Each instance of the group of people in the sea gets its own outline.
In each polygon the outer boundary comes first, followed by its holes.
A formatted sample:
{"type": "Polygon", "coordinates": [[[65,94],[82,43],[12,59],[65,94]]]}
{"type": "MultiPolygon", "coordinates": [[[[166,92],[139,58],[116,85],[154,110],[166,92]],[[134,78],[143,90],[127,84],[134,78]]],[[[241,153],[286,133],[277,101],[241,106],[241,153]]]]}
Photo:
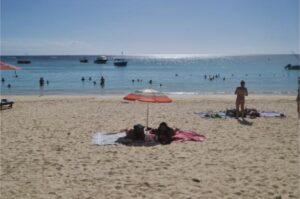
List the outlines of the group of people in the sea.
{"type": "Polygon", "coordinates": [[[39,82],[39,86],[42,87],[45,85],[45,82],[48,86],[50,84],[49,80],[47,80],[45,81],[43,77],[40,77],[39,82]]]}
{"type": "MultiPolygon", "coordinates": [[[[100,86],[103,88],[105,85],[105,80],[104,76],[101,76],[100,81],[100,86]]],[[[81,80],[83,82],[85,82],[86,78],[85,80],[85,77],[82,77],[81,80]]],[[[88,81],[92,81],[92,77],[88,77],[88,81]]],[[[94,87],[97,83],[97,81],[93,81],[93,82],[94,87]]]]}
{"type": "MultiPolygon", "coordinates": [[[[135,82],[142,83],[143,81],[143,79],[138,79],[140,78],[136,79],[132,79],[131,81],[134,85],[135,82]]],[[[148,82],[149,85],[152,85],[154,83],[152,79],[151,78],[148,82]]],[[[162,87],[163,86],[162,83],[159,83],[159,86],[162,87]]]]}
{"type": "MultiPolygon", "coordinates": [[[[204,77],[204,79],[206,79],[210,81],[214,81],[213,80],[221,78],[220,74],[209,75],[205,74],[204,77]]],[[[222,78],[224,82],[226,79],[225,77],[222,78]]]]}

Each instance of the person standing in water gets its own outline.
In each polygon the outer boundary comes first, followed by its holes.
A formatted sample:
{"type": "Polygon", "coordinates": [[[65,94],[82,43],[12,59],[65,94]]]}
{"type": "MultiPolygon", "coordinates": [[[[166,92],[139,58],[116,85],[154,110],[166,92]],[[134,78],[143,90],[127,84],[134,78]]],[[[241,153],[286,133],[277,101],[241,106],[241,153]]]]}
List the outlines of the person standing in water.
{"type": "Polygon", "coordinates": [[[44,86],[44,78],[42,77],[40,77],[39,82],[40,87],[44,86]]]}
{"type": "Polygon", "coordinates": [[[44,79],[43,77],[40,77],[39,81],[40,91],[40,96],[43,96],[44,92],[44,82],[45,84],[44,79]]]}
{"type": "Polygon", "coordinates": [[[241,107],[241,114],[243,119],[244,117],[244,112],[245,100],[245,96],[248,96],[248,92],[246,87],[245,86],[245,82],[242,80],[240,84],[241,86],[236,88],[235,93],[236,96],[237,94],[236,103],[236,118],[240,117],[239,116],[239,107],[241,107]]]}
{"type": "Polygon", "coordinates": [[[103,88],[105,84],[105,79],[102,75],[100,81],[101,88],[102,87],[103,88]]]}

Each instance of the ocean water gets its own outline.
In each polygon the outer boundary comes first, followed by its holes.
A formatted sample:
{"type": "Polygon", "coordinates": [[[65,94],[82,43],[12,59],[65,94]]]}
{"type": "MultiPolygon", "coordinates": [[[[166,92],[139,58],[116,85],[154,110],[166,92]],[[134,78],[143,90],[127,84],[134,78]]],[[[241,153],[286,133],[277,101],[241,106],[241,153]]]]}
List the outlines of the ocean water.
{"type": "Polygon", "coordinates": [[[125,93],[136,90],[150,88],[169,93],[182,94],[233,93],[241,80],[245,80],[249,93],[263,93],[292,94],[296,93],[298,88],[297,79],[299,75],[299,71],[288,71],[283,68],[288,64],[299,64],[299,55],[258,55],[236,56],[196,55],[154,55],[122,56],[128,60],[128,67],[115,67],[112,62],[113,56],[108,56],[109,60],[106,64],[93,64],[96,56],[83,56],[89,59],[89,63],[80,63],[79,60],[82,56],[26,56],[31,60],[31,64],[16,64],[19,57],[13,56],[1,56],[2,61],[18,66],[22,67],[22,70],[17,71],[18,77],[14,77],[14,71],[1,71],[1,76],[6,80],[1,85],[1,94],[10,95],[70,94],[78,95],[95,94],[106,94],[125,93]],[[42,90],[39,86],[39,80],[40,76],[49,81],[49,85],[45,85],[42,90]],[[211,81],[204,78],[204,75],[215,75],[220,74],[220,77],[211,81]],[[102,89],[100,85],[100,77],[105,76],[105,85],[102,89]],[[85,82],[81,81],[81,77],[85,77],[85,82]],[[142,82],[137,82],[136,79],[142,79],[142,82]],[[94,80],[98,83],[96,85],[92,84],[94,80]],[[11,83],[11,88],[6,87],[11,83]],[[152,80],[152,86],[148,81],[152,80]],[[132,79],[136,80],[132,84],[132,79]],[[87,80],[91,77],[92,81],[87,80]]]}

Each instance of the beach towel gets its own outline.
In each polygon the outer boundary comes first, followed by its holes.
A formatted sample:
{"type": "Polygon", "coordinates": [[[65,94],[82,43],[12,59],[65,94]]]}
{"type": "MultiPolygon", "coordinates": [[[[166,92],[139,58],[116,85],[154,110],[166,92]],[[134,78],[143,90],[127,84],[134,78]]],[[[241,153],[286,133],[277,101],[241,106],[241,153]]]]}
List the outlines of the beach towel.
{"type": "Polygon", "coordinates": [[[225,119],[226,117],[226,113],[224,112],[196,112],[193,114],[195,114],[201,117],[202,118],[220,118],[225,119]]]}
{"type": "Polygon", "coordinates": [[[126,132],[114,133],[98,132],[94,134],[92,138],[92,144],[99,145],[109,145],[116,144],[116,142],[120,137],[124,137],[126,136],[126,132]]]}
{"type": "MultiPolygon", "coordinates": [[[[196,114],[200,116],[202,118],[224,118],[222,119],[231,118],[235,118],[236,116],[236,109],[229,109],[225,111],[227,112],[221,112],[223,111],[217,112],[194,112],[194,114],[196,114]]],[[[249,108],[245,109],[245,117],[249,117],[253,119],[257,117],[284,117],[286,116],[282,113],[277,112],[273,111],[265,111],[259,112],[255,109],[247,109],[249,108]]],[[[240,115],[241,117],[241,113],[240,111],[240,115]]]]}
{"type": "Polygon", "coordinates": [[[121,144],[135,146],[153,146],[158,144],[158,142],[156,142],[155,136],[156,135],[149,132],[150,131],[145,131],[145,139],[143,140],[134,140],[125,135],[118,138],[116,142],[121,144]]]}
{"type": "Polygon", "coordinates": [[[178,142],[191,141],[202,142],[207,138],[203,135],[201,135],[195,132],[191,131],[184,131],[178,130],[180,131],[176,131],[174,136],[173,137],[173,141],[178,142]]]}
{"type": "Polygon", "coordinates": [[[260,115],[260,117],[284,117],[286,116],[282,113],[276,112],[271,111],[273,112],[267,112],[264,111],[259,113],[260,115]]]}

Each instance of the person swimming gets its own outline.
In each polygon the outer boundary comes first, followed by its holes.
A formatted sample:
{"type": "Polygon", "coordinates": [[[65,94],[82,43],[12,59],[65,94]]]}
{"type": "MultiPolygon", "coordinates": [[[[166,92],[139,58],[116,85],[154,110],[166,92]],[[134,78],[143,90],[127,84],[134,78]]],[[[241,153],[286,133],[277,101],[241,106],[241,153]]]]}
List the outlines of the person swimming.
{"type": "Polygon", "coordinates": [[[248,91],[246,87],[245,86],[245,82],[242,80],[240,83],[241,86],[236,88],[235,93],[236,96],[237,94],[236,103],[236,118],[240,117],[239,116],[239,107],[241,107],[241,114],[243,119],[244,117],[244,110],[245,100],[245,96],[248,96],[248,91]]]}

